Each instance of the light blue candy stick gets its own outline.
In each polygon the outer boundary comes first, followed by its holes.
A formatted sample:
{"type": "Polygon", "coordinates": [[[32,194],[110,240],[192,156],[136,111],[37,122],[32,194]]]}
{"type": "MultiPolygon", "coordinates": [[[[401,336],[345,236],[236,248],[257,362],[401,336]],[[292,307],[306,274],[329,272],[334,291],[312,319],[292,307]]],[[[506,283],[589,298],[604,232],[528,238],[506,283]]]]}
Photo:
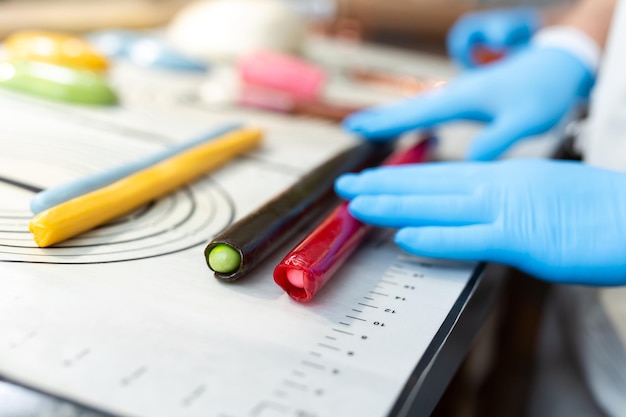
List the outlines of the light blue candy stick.
{"type": "Polygon", "coordinates": [[[89,42],[102,53],[112,58],[128,59],[135,64],[144,67],[165,69],[179,71],[189,71],[202,72],[207,71],[207,64],[183,54],[158,37],[140,34],[141,33],[125,30],[106,30],[92,33],[88,37],[89,42]]]}
{"type": "Polygon", "coordinates": [[[98,51],[107,56],[113,58],[127,58],[131,47],[144,37],[138,33],[128,30],[105,30],[103,31],[97,31],[86,36],[88,40],[98,51]]]}
{"type": "Polygon", "coordinates": [[[242,125],[233,123],[218,128],[208,133],[201,136],[166,149],[155,154],[127,164],[95,173],[61,185],[47,189],[36,194],[31,201],[31,211],[35,214],[79,196],[103,187],[164,160],[179,153],[208,141],[214,139],[241,127],[242,125]]]}
{"type": "Polygon", "coordinates": [[[146,38],[135,41],[129,48],[128,55],[131,61],[137,65],[146,67],[167,69],[171,70],[203,72],[207,70],[207,65],[190,57],[184,55],[172,48],[162,41],[152,38],[146,38]]]}

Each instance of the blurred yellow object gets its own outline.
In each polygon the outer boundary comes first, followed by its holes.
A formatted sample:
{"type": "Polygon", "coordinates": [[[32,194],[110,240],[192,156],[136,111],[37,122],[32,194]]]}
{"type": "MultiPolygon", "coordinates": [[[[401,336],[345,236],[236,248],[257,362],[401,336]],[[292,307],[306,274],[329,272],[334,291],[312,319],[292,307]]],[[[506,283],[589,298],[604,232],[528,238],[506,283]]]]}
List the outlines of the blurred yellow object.
{"type": "Polygon", "coordinates": [[[109,67],[108,60],[99,53],[84,39],[64,33],[40,31],[19,31],[8,37],[4,43],[4,49],[9,58],[16,60],[43,62],[82,70],[103,71],[109,67]]]}

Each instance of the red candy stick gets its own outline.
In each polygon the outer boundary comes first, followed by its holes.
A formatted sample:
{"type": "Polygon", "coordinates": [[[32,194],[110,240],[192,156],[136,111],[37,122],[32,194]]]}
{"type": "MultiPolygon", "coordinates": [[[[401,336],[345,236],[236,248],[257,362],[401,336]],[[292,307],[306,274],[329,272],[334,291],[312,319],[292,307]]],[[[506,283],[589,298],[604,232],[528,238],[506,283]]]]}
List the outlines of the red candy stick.
{"type": "MultiPolygon", "coordinates": [[[[276,267],[274,271],[274,281],[294,299],[301,302],[309,301],[329,280],[361,242],[371,226],[362,223],[351,216],[348,211],[348,203],[344,202],[333,211],[327,218],[289,253],[285,257],[276,267]]],[[[398,151],[392,154],[382,165],[398,165],[423,162],[426,158],[429,145],[427,140],[407,149],[398,151]]]]}

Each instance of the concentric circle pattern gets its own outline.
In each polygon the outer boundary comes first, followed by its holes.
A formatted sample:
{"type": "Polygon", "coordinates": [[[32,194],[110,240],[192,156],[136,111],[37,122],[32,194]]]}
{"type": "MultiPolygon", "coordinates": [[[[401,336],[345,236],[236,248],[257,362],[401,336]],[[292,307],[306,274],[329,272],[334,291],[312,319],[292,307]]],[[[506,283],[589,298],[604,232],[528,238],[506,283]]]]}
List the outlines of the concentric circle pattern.
{"type": "Polygon", "coordinates": [[[19,142],[7,137],[0,138],[0,189],[5,197],[0,202],[0,261],[77,264],[115,262],[158,256],[183,250],[203,243],[229,224],[234,216],[234,208],[228,194],[209,178],[202,179],[157,201],[151,202],[125,216],[51,248],[38,248],[28,230],[28,224],[32,216],[29,205],[33,190],[78,177],[94,170],[109,167],[126,159],[138,149],[97,145],[97,141],[91,142],[74,138],[59,140],[42,147],[41,139],[35,135],[21,134],[19,142]]]}

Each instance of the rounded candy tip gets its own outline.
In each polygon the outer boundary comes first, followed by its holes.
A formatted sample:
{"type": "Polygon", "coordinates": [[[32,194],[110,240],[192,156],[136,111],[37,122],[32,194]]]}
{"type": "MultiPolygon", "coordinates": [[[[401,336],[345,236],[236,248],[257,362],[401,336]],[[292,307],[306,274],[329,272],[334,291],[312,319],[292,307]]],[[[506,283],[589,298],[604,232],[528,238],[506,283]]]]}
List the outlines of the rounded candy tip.
{"type": "Polygon", "coordinates": [[[241,256],[237,250],[226,244],[217,244],[210,252],[207,257],[209,267],[215,272],[225,274],[231,273],[237,270],[241,264],[241,256]]]}
{"type": "Polygon", "coordinates": [[[304,288],[304,286],[305,272],[301,270],[295,269],[288,269],[286,273],[287,280],[289,281],[292,286],[299,288],[304,288]]]}

